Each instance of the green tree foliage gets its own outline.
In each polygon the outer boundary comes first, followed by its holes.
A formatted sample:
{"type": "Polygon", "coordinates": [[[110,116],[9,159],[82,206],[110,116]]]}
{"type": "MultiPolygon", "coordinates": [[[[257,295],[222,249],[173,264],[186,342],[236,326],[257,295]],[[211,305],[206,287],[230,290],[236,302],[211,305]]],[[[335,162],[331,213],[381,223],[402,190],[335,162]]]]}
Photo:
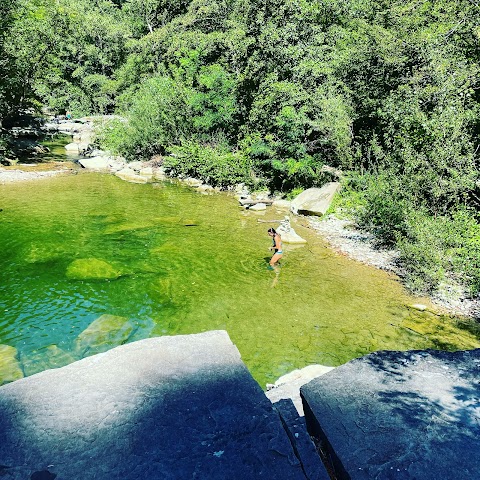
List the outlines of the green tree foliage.
{"type": "Polygon", "coordinates": [[[0,80],[0,108],[4,113],[22,105],[46,105],[58,112],[68,108],[79,113],[118,112],[122,117],[104,130],[104,145],[132,159],[172,153],[167,162],[173,172],[195,174],[219,184],[254,178],[252,172],[274,190],[286,191],[318,185],[324,181],[324,164],[348,171],[345,204],[355,203],[359,223],[376,231],[383,243],[399,247],[412,275],[412,284],[428,290],[455,272],[475,290],[480,288],[480,269],[461,244],[461,237],[471,250],[477,251],[480,186],[478,171],[480,144],[480,5],[474,0],[153,0],[8,0],[2,3],[0,60],[4,74],[0,80]]]}

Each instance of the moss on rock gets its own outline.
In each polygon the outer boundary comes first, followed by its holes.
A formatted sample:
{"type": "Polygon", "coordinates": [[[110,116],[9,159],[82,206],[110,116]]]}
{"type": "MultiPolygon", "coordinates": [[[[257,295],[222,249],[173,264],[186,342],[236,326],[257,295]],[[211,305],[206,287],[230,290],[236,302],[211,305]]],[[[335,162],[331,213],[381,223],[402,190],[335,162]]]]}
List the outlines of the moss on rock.
{"type": "Polygon", "coordinates": [[[115,279],[121,276],[121,272],[106,261],[95,258],[86,258],[84,259],[78,259],[73,261],[67,268],[66,274],[69,279],[78,280],[88,280],[115,279]]]}

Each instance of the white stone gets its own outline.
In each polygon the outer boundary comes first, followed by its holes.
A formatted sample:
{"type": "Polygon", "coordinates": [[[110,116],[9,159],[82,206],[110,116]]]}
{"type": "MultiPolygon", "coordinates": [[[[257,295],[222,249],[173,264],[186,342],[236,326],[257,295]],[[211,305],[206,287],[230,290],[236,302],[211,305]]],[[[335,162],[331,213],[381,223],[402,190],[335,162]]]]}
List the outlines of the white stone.
{"type": "Polygon", "coordinates": [[[64,146],[66,147],[64,147],[68,154],[69,153],[79,153],[79,145],[77,142],[73,142],[71,143],[64,146]]]}
{"type": "Polygon", "coordinates": [[[293,228],[290,223],[290,218],[287,215],[276,230],[280,235],[283,243],[290,244],[304,244],[308,242],[298,235],[293,228]]]}
{"type": "Polygon", "coordinates": [[[300,395],[300,387],[306,384],[315,378],[325,374],[334,369],[334,367],[325,366],[316,364],[317,365],[310,365],[304,368],[295,370],[279,378],[273,385],[269,384],[269,388],[266,393],[266,396],[274,403],[282,399],[291,399],[300,415],[303,416],[303,407],[300,395]]]}
{"type": "Polygon", "coordinates": [[[253,204],[250,208],[249,206],[249,210],[254,211],[262,211],[266,210],[267,207],[265,203],[258,203],[254,205],[253,204]]]}
{"type": "Polygon", "coordinates": [[[200,193],[210,192],[214,192],[215,190],[215,188],[210,185],[206,184],[203,184],[198,187],[197,186],[197,191],[202,192],[200,193]]]}
{"type": "Polygon", "coordinates": [[[423,311],[427,309],[427,306],[423,304],[413,304],[409,306],[412,308],[421,311],[423,311]]]}
{"type": "Polygon", "coordinates": [[[127,167],[115,172],[115,175],[124,180],[133,183],[147,183],[148,179],[145,177],[136,174],[135,170],[132,169],[128,167],[127,167]]]}
{"type": "Polygon", "coordinates": [[[153,168],[151,167],[143,167],[139,172],[140,175],[145,176],[153,176],[153,168]]]}
{"type": "Polygon", "coordinates": [[[267,190],[263,191],[256,192],[252,195],[255,200],[268,200],[270,196],[270,192],[267,190]]]}
{"type": "Polygon", "coordinates": [[[128,164],[130,169],[131,169],[137,172],[138,173],[144,166],[143,162],[139,161],[134,161],[136,162],[131,162],[128,164]]]}
{"type": "Polygon", "coordinates": [[[167,177],[165,170],[163,167],[158,167],[153,169],[153,177],[155,180],[159,180],[161,181],[166,179],[167,177]]]}
{"type": "Polygon", "coordinates": [[[280,200],[275,200],[272,205],[274,207],[278,209],[290,210],[291,204],[291,202],[287,200],[279,199],[280,200]]]}
{"type": "Polygon", "coordinates": [[[81,166],[87,169],[91,169],[97,171],[110,171],[110,157],[96,157],[90,158],[86,157],[88,158],[83,158],[79,160],[81,166]]]}
{"type": "Polygon", "coordinates": [[[194,178],[189,177],[181,181],[185,184],[194,187],[198,187],[204,183],[201,180],[194,178]]]}

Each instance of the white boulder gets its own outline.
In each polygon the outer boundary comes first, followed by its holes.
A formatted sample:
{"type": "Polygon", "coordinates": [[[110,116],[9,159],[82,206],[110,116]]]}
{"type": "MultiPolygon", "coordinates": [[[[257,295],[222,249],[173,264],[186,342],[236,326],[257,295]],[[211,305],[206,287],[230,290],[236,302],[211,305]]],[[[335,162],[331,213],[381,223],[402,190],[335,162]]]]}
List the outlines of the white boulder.
{"type": "Polygon", "coordinates": [[[277,229],[277,233],[279,233],[281,237],[283,243],[294,244],[304,244],[308,242],[298,235],[295,231],[291,226],[289,217],[285,216],[284,220],[280,224],[280,225],[277,229]]]}
{"type": "Polygon", "coordinates": [[[292,201],[291,210],[294,214],[317,215],[324,215],[328,209],[336,193],[340,187],[340,183],[336,182],[330,182],[319,188],[311,188],[306,190],[300,194],[292,201]]]}

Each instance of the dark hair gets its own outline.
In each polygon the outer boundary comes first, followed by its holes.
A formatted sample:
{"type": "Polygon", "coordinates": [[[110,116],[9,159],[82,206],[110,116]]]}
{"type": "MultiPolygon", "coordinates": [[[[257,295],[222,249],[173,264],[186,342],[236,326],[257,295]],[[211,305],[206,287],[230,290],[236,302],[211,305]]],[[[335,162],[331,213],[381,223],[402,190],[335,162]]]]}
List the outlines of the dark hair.
{"type": "Polygon", "coordinates": [[[276,235],[277,233],[275,229],[273,228],[269,228],[268,231],[268,233],[272,233],[276,235]]]}

